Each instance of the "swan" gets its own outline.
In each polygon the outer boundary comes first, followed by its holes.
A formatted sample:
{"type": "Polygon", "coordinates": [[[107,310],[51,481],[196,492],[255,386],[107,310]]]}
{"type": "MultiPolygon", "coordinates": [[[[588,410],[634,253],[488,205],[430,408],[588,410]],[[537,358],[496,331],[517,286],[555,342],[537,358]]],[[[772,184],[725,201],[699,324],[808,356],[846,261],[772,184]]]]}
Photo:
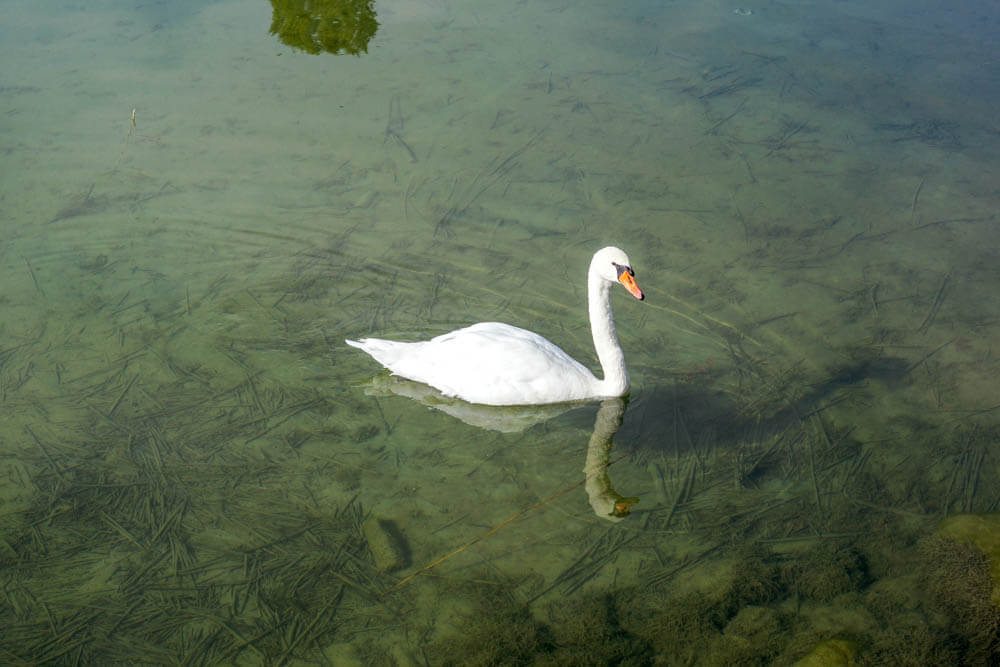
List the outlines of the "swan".
{"type": "Polygon", "coordinates": [[[644,294],[637,284],[628,256],[618,247],[605,247],[594,254],[588,272],[588,306],[592,336],[604,377],[599,379],[588,369],[546,338],[521,328],[499,322],[483,322],[420,342],[402,342],[373,338],[345,341],[348,345],[362,349],[393,374],[432,386],[446,396],[455,397],[471,403],[499,406],[535,405],[619,397],[628,393],[629,381],[622,350],[617,338],[611,310],[610,291],[614,283],[619,283],[637,299],[644,300],[644,294]]]}

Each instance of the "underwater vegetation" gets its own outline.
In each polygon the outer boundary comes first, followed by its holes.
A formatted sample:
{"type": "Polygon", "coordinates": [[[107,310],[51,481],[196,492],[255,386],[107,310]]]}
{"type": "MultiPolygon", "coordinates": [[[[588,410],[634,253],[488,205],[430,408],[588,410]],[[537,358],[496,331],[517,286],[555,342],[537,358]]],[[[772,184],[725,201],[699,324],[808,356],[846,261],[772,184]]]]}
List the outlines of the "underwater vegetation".
{"type": "Polygon", "coordinates": [[[997,532],[997,516],[957,515],[943,521],[938,535],[926,538],[919,545],[927,566],[928,592],[951,622],[952,626],[964,640],[966,660],[971,664],[996,664],[1000,659],[1000,607],[997,603],[999,584],[997,563],[1000,553],[996,548],[1000,537],[997,532]]]}
{"type": "Polygon", "coordinates": [[[863,589],[868,582],[867,565],[862,555],[852,548],[838,548],[834,545],[825,544],[807,553],[804,558],[791,561],[782,568],[782,575],[786,588],[805,598],[822,602],[829,602],[839,595],[863,589]]]}
{"type": "Polygon", "coordinates": [[[1000,513],[992,514],[959,514],[946,518],[939,527],[938,534],[943,538],[972,546],[985,560],[988,566],[992,583],[990,598],[994,605],[1000,605],[1000,513]]]}
{"type": "Polygon", "coordinates": [[[729,567],[699,589],[678,592],[675,586],[635,588],[530,606],[515,594],[490,587],[463,592],[474,602],[446,636],[430,644],[426,653],[432,664],[507,665],[934,665],[995,665],[1000,655],[1000,610],[989,601],[990,576],[983,555],[965,545],[934,537],[923,539],[905,577],[889,577],[883,586],[872,589],[863,555],[856,550],[825,545],[801,558],[762,553],[735,553],[729,567]],[[825,560],[825,567],[810,574],[807,586],[796,582],[796,573],[825,560]],[[912,586],[917,580],[928,583],[925,593],[912,586]]]}
{"type": "Polygon", "coordinates": [[[552,602],[544,606],[541,619],[535,617],[529,607],[512,596],[494,591],[485,594],[462,622],[467,624],[462,632],[432,644],[426,650],[432,664],[451,665],[547,665],[649,664],[654,656],[653,647],[647,640],[633,635],[622,627],[614,599],[606,595],[589,596],[565,602],[552,602]]]}

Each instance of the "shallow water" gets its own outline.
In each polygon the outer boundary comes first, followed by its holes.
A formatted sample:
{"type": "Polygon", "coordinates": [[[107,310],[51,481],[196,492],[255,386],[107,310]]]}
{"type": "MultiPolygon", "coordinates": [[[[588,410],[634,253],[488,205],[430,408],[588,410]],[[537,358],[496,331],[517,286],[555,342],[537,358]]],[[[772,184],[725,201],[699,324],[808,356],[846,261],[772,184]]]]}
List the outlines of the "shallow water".
{"type": "Polygon", "coordinates": [[[586,663],[789,664],[819,648],[871,664],[981,664],[997,647],[1000,624],[982,548],[938,536],[941,519],[996,512],[1000,499],[998,343],[998,10],[988,3],[649,3],[620,7],[606,3],[497,5],[395,1],[373,4],[378,29],[358,55],[290,47],[269,29],[294,24],[292,3],[93,3],[48,10],[35,3],[8,3],[0,39],[0,212],[0,472],[3,662],[438,664],[586,663]],[[540,332],[586,363],[595,365],[585,314],[585,273],[592,251],[612,243],[628,250],[647,301],[614,295],[615,318],[633,381],[628,404],[562,406],[554,411],[477,410],[378,374],[375,362],[341,341],[365,335],[418,340],[476,321],[501,320],[540,332]]]}

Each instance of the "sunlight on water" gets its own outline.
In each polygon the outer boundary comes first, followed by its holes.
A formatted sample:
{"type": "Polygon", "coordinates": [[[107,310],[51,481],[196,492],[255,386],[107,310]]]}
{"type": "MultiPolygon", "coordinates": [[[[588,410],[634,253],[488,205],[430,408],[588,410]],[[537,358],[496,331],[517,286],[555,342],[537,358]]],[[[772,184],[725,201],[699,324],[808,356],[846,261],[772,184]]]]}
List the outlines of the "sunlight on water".
{"type": "Polygon", "coordinates": [[[396,664],[821,664],[984,664],[1000,651],[998,518],[998,311],[996,8],[984,3],[768,3],[523,4],[275,1],[267,3],[95,3],[57,9],[10,2],[0,34],[4,120],[0,128],[0,407],[0,558],[3,562],[0,653],[3,663],[396,664]],[[479,321],[503,321],[538,332],[596,371],[586,311],[586,271],[593,251],[611,243],[629,252],[645,302],[616,289],[611,301],[633,386],[628,400],[518,408],[473,406],[388,374],[343,340],[367,336],[419,341],[479,321]]]}

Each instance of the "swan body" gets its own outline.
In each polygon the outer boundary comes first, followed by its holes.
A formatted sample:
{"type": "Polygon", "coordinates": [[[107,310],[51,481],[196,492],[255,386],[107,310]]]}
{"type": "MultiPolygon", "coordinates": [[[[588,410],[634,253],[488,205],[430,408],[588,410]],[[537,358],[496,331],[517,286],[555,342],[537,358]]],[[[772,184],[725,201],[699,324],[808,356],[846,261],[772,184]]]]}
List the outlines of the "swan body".
{"type": "Polygon", "coordinates": [[[430,385],[445,395],[484,405],[533,405],[616,397],[627,394],[629,383],[623,353],[617,339],[610,304],[610,289],[615,282],[620,283],[636,298],[642,300],[644,295],[637,285],[627,255],[619,248],[607,247],[594,254],[588,274],[588,305],[592,335],[605,378],[599,379],[555,344],[533,332],[500,322],[483,322],[420,342],[401,342],[372,338],[345,341],[349,345],[362,349],[395,375],[430,385]]]}

